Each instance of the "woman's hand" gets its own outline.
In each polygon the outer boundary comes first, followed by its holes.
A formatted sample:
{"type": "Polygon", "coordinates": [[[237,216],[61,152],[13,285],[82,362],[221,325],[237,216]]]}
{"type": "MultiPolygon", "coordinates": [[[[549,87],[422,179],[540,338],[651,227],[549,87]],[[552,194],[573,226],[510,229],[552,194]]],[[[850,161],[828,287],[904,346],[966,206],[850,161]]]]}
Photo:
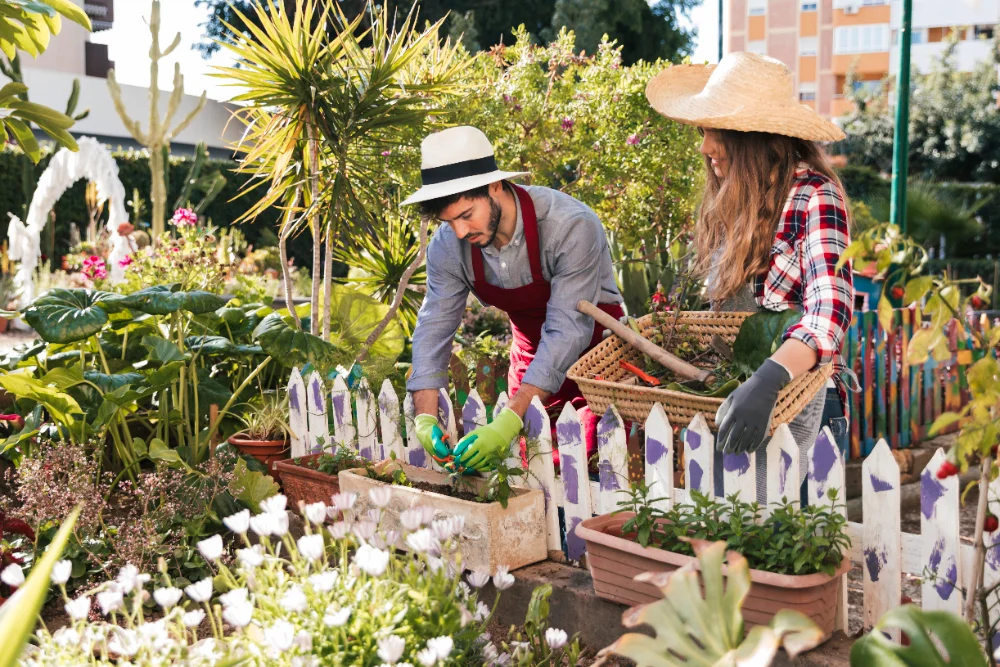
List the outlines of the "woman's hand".
{"type": "Polygon", "coordinates": [[[717,450],[727,454],[753,452],[760,448],[769,435],[773,410],[780,391],[792,378],[788,370],[783,366],[772,359],[767,359],[761,367],[746,381],[739,386],[721,405],[716,415],[715,420],[719,427],[716,445],[717,450]]]}

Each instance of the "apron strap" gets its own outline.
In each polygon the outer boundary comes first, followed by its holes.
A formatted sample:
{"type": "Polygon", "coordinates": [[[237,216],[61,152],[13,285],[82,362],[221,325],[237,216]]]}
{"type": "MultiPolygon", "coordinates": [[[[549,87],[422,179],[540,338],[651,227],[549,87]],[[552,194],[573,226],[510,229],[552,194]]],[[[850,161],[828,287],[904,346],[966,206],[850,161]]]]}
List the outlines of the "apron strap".
{"type": "Polygon", "coordinates": [[[473,268],[474,280],[481,283],[485,283],[485,276],[483,266],[483,258],[481,249],[477,245],[471,244],[471,255],[473,268]]]}
{"type": "Polygon", "coordinates": [[[533,202],[526,190],[517,185],[511,184],[518,197],[521,207],[523,226],[527,247],[533,282],[543,282],[544,278],[541,266],[539,242],[536,213],[533,202]]]}

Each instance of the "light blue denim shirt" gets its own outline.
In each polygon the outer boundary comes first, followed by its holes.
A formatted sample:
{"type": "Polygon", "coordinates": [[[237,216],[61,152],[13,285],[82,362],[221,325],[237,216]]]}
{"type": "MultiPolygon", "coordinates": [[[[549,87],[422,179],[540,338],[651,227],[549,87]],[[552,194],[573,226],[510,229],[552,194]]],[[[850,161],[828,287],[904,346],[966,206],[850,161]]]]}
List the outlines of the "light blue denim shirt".
{"type": "MultiPolygon", "coordinates": [[[[541,186],[524,186],[536,208],[543,277],[551,284],[551,294],[538,350],[522,381],[550,392],[558,391],[570,366],[577,360],[592,338],[595,321],[575,310],[580,299],[596,303],[622,303],[614,277],[610,250],[604,229],[596,214],[583,203],[564,193],[541,186]]],[[[457,238],[450,225],[441,223],[429,244],[427,254],[427,292],[420,310],[413,338],[413,363],[411,376],[407,383],[408,391],[444,388],[448,385],[448,368],[454,336],[460,324],[474,280],[470,244],[457,238]]],[[[483,249],[485,279],[489,284],[508,289],[522,287],[532,281],[521,211],[518,203],[515,233],[510,242],[499,250],[492,246],[483,249]]]]}

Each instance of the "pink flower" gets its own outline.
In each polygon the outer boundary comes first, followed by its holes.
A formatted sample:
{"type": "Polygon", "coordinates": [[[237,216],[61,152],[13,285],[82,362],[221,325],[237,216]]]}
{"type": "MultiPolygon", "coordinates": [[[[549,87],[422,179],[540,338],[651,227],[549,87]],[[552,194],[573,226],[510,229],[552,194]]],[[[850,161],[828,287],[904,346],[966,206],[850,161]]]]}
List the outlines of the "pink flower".
{"type": "Polygon", "coordinates": [[[91,280],[107,278],[107,271],[105,261],[97,255],[92,255],[83,261],[83,265],[82,272],[91,280]]]}
{"type": "Polygon", "coordinates": [[[567,117],[562,120],[561,124],[561,128],[565,131],[571,131],[574,125],[574,120],[567,117]]]}
{"type": "Polygon", "coordinates": [[[389,150],[384,150],[386,151],[382,151],[381,155],[384,157],[388,158],[391,154],[391,151],[389,150]]]}
{"type": "Polygon", "coordinates": [[[637,134],[633,134],[626,138],[626,143],[631,146],[639,145],[640,138],[637,134]]]}
{"type": "Polygon", "coordinates": [[[184,226],[194,226],[198,223],[198,218],[196,213],[190,209],[184,208],[176,210],[170,222],[175,226],[179,227],[184,226]]]}
{"type": "Polygon", "coordinates": [[[119,266],[122,268],[126,268],[134,263],[134,261],[131,255],[126,255],[123,259],[119,260],[119,266]]]}

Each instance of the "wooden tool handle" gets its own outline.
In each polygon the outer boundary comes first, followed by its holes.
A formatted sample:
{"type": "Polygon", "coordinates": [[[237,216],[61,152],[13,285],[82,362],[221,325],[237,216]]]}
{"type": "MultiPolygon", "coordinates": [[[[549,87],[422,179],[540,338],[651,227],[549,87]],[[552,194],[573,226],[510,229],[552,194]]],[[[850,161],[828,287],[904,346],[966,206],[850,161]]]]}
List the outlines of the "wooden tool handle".
{"type": "Polygon", "coordinates": [[[714,379],[714,375],[709,371],[700,369],[689,363],[682,360],[651,342],[637,333],[614,317],[587,301],[580,301],[577,306],[578,311],[591,317],[627,342],[632,346],[655,360],[675,374],[691,380],[696,380],[709,385],[714,379]]]}

